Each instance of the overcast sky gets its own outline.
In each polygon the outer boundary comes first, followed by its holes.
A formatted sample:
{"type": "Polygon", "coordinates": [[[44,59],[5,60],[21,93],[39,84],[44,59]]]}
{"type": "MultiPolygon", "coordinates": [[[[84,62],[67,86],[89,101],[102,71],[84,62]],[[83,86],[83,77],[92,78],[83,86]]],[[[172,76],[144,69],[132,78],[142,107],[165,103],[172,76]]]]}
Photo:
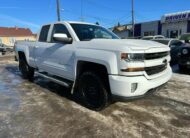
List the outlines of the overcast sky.
{"type": "MultiPolygon", "coordinates": [[[[62,20],[66,20],[79,21],[81,20],[81,14],[86,22],[90,22],[94,23],[98,21],[102,25],[106,27],[111,27],[119,22],[122,24],[126,24],[131,22],[131,0],[60,0],[61,9],[61,16],[62,20]]],[[[56,20],[56,0],[1,0],[0,9],[0,26],[14,26],[31,28],[31,29],[35,34],[41,25],[47,23],[52,22],[56,20]]],[[[135,22],[141,22],[155,20],[159,20],[163,14],[177,12],[181,11],[190,10],[190,0],[135,0],[135,22]]]]}

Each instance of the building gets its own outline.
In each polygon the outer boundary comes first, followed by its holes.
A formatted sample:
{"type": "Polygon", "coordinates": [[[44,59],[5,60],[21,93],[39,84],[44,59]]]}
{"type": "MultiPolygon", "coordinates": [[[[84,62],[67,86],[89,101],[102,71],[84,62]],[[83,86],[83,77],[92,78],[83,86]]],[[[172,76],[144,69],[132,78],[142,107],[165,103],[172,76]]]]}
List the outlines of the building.
{"type": "Polygon", "coordinates": [[[127,25],[129,26],[125,25],[123,26],[116,26],[110,30],[112,30],[112,32],[113,32],[119,36],[121,38],[126,38],[126,36],[130,36],[131,31],[129,30],[131,30],[131,26],[127,25]]]}
{"type": "Polygon", "coordinates": [[[30,29],[26,28],[10,27],[0,27],[0,45],[1,43],[9,46],[14,46],[14,44],[16,41],[23,40],[28,40],[26,41],[30,40],[32,41],[36,40],[36,36],[34,35],[33,34],[30,29]]]}
{"type": "MultiPolygon", "coordinates": [[[[190,11],[185,11],[183,12],[174,13],[170,14],[166,14],[161,17],[161,20],[146,22],[135,24],[134,36],[138,38],[140,37],[147,36],[158,35],[162,35],[169,38],[176,38],[185,33],[190,33],[190,11]]],[[[123,29],[122,31],[118,31],[120,29],[116,29],[118,27],[115,27],[116,32],[114,32],[120,36],[121,32],[122,34],[126,34],[126,36],[124,36],[122,35],[123,38],[131,37],[130,33],[128,33],[132,31],[129,29],[123,29]]],[[[132,26],[130,25],[123,25],[123,28],[130,28],[127,26],[132,26]]]]}
{"type": "Polygon", "coordinates": [[[186,33],[190,33],[190,11],[185,11],[183,12],[174,13],[170,14],[167,14],[163,16],[162,16],[161,20],[162,26],[162,35],[166,36],[167,37],[173,38],[178,37],[182,34],[186,33]]]}

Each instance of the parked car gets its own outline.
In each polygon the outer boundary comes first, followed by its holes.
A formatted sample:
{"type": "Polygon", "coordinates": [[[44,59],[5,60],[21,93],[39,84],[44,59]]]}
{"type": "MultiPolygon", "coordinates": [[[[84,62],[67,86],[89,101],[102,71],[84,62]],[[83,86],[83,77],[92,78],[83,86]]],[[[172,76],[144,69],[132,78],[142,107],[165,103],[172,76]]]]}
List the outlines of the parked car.
{"type": "Polygon", "coordinates": [[[0,51],[2,54],[3,55],[7,53],[5,52],[13,52],[13,48],[11,48],[11,47],[4,44],[0,44],[0,51]]]}
{"type": "Polygon", "coordinates": [[[187,44],[190,45],[190,33],[185,33],[187,34],[184,34],[180,36],[179,40],[183,41],[187,44]]]}
{"type": "Polygon", "coordinates": [[[145,36],[140,39],[144,40],[148,40],[161,39],[166,38],[164,36],[160,35],[156,35],[154,36],[145,36]]]}
{"type": "Polygon", "coordinates": [[[15,43],[15,51],[16,55],[19,60],[19,68],[24,78],[29,80],[33,79],[34,73],[59,84],[71,88],[71,94],[76,92],[88,108],[95,110],[100,110],[107,106],[110,101],[114,99],[130,99],[144,96],[149,92],[151,92],[166,83],[172,77],[172,72],[169,65],[170,59],[169,53],[170,49],[164,45],[152,41],[136,40],[126,40],[120,39],[115,34],[104,28],[95,24],[76,22],[57,22],[42,26],[40,33],[38,35],[38,41],[34,42],[30,42],[22,41],[15,43]]]}
{"type": "Polygon", "coordinates": [[[190,71],[190,46],[187,45],[182,48],[181,49],[179,53],[178,54],[179,58],[178,56],[179,61],[178,59],[179,69],[182,71],[187,71],[189,69],[190,71]]]}
{"type": "Polygon", "coordinates": [[[0,46],[0,54],[1,52],[3,56],[6,52],[6,48],[1,45],[0,46]]]}
{"type": "Polygon", "coordinates": [[[178,54],[180,50],[184,45],[185,47],[185,45],[182,41],[175,39],[155,39],[152,41],[155,41],[166,45],[170,47],[171,51],[170,50],[171,60],[171,64],[177,64],[178,62],[178,54]]]}

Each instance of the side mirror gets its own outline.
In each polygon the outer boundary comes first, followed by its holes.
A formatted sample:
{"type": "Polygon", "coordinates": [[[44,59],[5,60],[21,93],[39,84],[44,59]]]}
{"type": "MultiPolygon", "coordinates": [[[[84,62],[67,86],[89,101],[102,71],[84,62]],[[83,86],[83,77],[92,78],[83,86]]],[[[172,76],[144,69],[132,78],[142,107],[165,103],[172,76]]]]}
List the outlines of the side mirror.
{"type": "Polygon", "coordinates": [[[57,33],[58,34],[54,34],[53,37],[54,40],[58,41],[69,44],[70,43],[72,43],[72,38],[68,38],[67,34],[57,33]]]}

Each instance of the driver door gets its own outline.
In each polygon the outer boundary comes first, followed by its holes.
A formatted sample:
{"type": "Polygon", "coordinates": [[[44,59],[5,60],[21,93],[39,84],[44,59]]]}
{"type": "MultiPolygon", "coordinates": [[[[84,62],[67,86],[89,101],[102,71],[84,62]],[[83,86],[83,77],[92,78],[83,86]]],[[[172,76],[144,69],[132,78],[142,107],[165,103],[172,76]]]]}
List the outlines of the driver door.
{"type": "Polygon", "coordinates": [[[71,36],[68,30],[64,24],[55,24],[52,31],[50,43],[48,44],[48,48],[44,51],[43,56],[44,61],[43,66],[48,73],[52,73],[54,75],[65,78],[71,80],[75,79],[74,78],[74,69],[73,71],[74,66],[72,65],[74,65],[75,53],[74,55],[75,47],[71,44],[67,44],[60,41],[55,40],[53,37],[54,34],[66,34],[70,39],[71,37],[71,36]]]}

